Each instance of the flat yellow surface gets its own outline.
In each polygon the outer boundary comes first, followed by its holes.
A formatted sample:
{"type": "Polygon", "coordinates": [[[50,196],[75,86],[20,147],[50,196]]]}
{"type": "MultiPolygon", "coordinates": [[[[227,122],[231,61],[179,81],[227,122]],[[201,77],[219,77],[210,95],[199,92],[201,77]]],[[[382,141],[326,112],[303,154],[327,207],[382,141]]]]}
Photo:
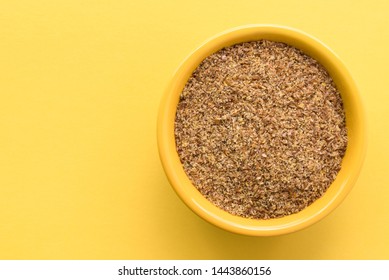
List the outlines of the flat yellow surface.
{"type": "Polygon", "coordinates": [[[388,82],[389,48],[389,0],[343,1],[152,1],[132,1],[26,0],[20,1],[0,0],[0,259],[389,259],[389,86],[388,82]],[[209,37],[232,27],[254,23],[271,23],[298,28],[320,39],[339,55],[355,78],[364,101],[368,118],[368,152],[361,175],[353,190],[340,207],[322,221],[302,231],[284,236],[262,238],[241,236],[224,231],[205,222],[190,211],[176,195],[168,183],[159,160],[156,142],[156,122],[159,102],[173,72],[187,55],[209,37]]]}

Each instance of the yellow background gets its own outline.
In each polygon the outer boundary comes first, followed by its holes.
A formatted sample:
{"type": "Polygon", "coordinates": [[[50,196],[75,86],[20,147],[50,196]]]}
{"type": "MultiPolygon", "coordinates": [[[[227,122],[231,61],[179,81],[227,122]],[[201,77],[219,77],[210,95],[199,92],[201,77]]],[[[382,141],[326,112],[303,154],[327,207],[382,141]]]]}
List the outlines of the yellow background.
{"type": "Polygon", "coordinates": [[[389,0],[342,1],[337,0],[325,1],[156,1],[0,0],[0,259],[389,259],[389,107],[388,67],[389,63],[389,0]],[[164,90],[177,67],[188,54],[208,38],[229,28],[252,23],[268,23],[285,25],[300,29],[320,39],[336,52],[346,64],[359,86],[368,117],[368,152],[362,172],[354,189],[341,206],[325,219],[305,230],[284,236],[264,238],[240,236],[219,229],[205,222],[190,211],[178,198],[168,183],[159,160],[156,142],[156,122],[159,103],[164,90]]]}

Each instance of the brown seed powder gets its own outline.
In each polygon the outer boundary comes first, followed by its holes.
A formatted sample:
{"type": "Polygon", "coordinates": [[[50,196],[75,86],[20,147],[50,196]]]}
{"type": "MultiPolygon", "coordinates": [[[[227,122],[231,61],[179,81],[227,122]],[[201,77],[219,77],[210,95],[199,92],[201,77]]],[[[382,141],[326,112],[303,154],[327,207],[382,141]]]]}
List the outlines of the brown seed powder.
{"type": "Polygon", "coordinates": [[[342,99],[332,79],[324,68],[316,61],[299,50],[286,44],[265,40],[260,40],[227,47],[207,57],[192,74],[181,94],[176,114],[175,125],[175,135],[177,151],[186,173],[196,188],[210,201],[217,206],[234,215],[257,219],[270,219],[292,214],[300,211],[322,196],[339,172],[347,144],[347,134],[342,99]]]}

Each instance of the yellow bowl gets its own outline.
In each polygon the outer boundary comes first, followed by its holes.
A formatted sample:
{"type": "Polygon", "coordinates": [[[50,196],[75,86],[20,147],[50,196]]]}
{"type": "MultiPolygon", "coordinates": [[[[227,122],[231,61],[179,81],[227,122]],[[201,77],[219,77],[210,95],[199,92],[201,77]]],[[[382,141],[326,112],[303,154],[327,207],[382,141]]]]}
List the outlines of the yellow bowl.
{"type": "Polygon", "coordinates": [[[158,148],[162,164],[169,181],[178,195],[188,207],[205,220],[223,229],[240,234],[256,236],[269,236],[290,233],[309,226],[325,217],[341,203],[350,191],[357,180],[364,158],[366,147],[366,130],[364,111],[358,90],[352,78],[342,62],[331,50],[318,40],[300,31],[290,28],[271,25],[250,25],[236,28],[217,35],[203,44],[190,55],[185,60],[176,72],[167,89],[161,102],[158,118],[157,129],[158,148]],[[204,59],[208,56],[224,47],[243,42],[251,41],[265,39],[282,42],[298,48],[321,63],[328,71],[337,85],[343,99],[348,133],[348,146],[343,160],[341,169],[336,178],[324,195],[302,211],[285,217],[267,220],[258,220],[245,218],[232,215],[220,209],[207,200],[193,185],[185,173],[176,150],[174,127],[175,116],[180,94],[191,74],[204,59]]]}

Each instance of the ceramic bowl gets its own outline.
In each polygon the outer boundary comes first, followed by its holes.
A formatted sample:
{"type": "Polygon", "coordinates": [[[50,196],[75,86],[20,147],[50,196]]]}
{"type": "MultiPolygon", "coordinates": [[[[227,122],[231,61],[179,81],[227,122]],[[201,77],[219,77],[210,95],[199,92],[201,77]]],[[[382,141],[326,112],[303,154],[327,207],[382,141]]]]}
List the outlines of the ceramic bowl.
{"type": "Polygon", "coordinates": [[[157,138],[160,157],[164,170],[171,185],[180,198],[191,210],[210,223],[228,231],[240,234],[255,236],[269,236],[290,233],[307,227],[324,218],[340,204],[351,190],[357,179],[362,165],[366,148],[365,116],[359,92],[352,77],[337,55],[320,41],[305,33],[292,28],[270,25],[251,25],[232,29],[210,38],[185,59],[174,75],[164,94],[160,107],[157,126],[157,138]],[[283,42],[299,49],[318,61],[327,69],[337,86],[343,100],[348,134],[348,143],[341,169],[336,178],[322,197],[300,212],[280,218],[265,220],[252,219],[235,216],[220,209],[207,200],[193,185],[185,173],[176,150],[174,131],[174,121],[180,94],[191,74],[204,59],[208,56],[224,47],[248,41],[256,41],[262,39],[283,42]]]}

